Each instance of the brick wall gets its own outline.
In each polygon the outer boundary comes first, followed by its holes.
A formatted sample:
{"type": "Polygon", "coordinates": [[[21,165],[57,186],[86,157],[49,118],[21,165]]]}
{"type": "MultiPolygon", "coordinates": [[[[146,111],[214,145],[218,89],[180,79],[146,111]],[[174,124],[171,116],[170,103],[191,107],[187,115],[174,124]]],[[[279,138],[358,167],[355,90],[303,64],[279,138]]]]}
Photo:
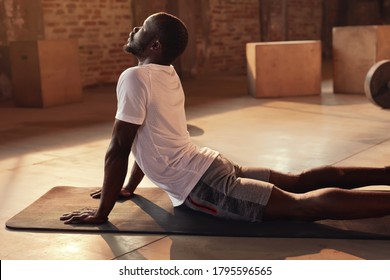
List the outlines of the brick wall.
{"type": "MultiPolygon", "coordinates": [[[[171,12],[186,20],[191,29],[192,46],[181,61],[182,69],[193,75],[226,74],[245,74],[245,44],[249,42],[260,41],[260,27],[262,31],[262,36],[267,35],[264,40],[297,40],[321,38],[323,8],[320,0],[27,0],[0,0],[0,46],[4,47],[0,50],[0,62],[4,64],[8,42],[16,40],[58,39],[71,38],[78,40],[82,75],[83,86],[116,82],[119,74],[124,69],[135,64],[133,57],[122,52],[122,48],[133,25],[141,23],[147,15],[160,10],[171,12]],[[262,15],[262,25],[260,26],[260,15],[262,15]],[[268,20],[263,16],[269,16],[268,20]]],[[[347,17],[349,23],[357,17],[360,22],[368,22],[366,18],[376,18],[373,1],[365,0],[351,0],[350,13],[347,17]]],[[[325,3],[333,3],[327,13],[335,14],[338,6],[346,0],[330,0],[325,3]]],[[[388,10],[390,0],[383,1],[388,10]]],[[[2,72],[8,71],[6,67],[2,67],[2,72]]],[[[331,25],[337,21],[330,21],[331,25]]]]}
{"type": "Polygon", "coordinates": [[[322,0],[288,0],[286,15],[287,25],[287,40],[321,40],[322,14],[322,0]]]}
{"type": "Polygon", "coordinates": [[[31,0],[27,1],[23,0],[0,0],[0,45],[7,45],[9,41],[22,40],[34,40],[42,37],[43,33],[42,16],[41,11],[40,0],[31,0]]]}
{"type": "Polygon", "coordinates": [[[205,74],[212,73],[219,74],[223,73],[238,74],[246,74],[245,49],[246,42],[260,41],[259,10],[259,0],[229,0],[211,0],[202,7],[201,12],[197,18],[200,22],[196,25],[203,28],[197,30],[197,58],[198,62],[197,69],[197,74],[205,74]],[[208,23],[205,26],[204,22],[208,23]]]}
{"type": "Polygon", "coordinates": [[[321,38],[322,16],[322,0],[260,0],[262,31],[262,40],[265,41],[301,40],[317,40],[321,38]]]}
{"type": "Polygon", "coordinates": [[[80,55],[82,82],[84,86],[105,83],[116,82],[119,75],[123,69],[135,64],[133,58],[129,55],[124,53],[122,49],[123,44],[126,43],[131,26],[132,20],[130,10],[130,0],[85,0],[81,1],[75,0],[42,0],[45,39],[49,40],[54,39],[78,39],[80,55]]]}

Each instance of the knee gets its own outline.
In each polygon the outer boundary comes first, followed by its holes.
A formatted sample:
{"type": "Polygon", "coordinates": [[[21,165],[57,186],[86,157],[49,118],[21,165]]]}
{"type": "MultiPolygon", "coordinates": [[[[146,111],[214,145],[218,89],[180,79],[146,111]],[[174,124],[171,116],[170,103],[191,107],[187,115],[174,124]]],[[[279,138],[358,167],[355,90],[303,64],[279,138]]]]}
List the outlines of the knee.
{"type": "Polygon", "coordinates": [[[280,219],[289,220],[296,220],[313,221],[314,214],[316,213],[316,209],[314,208],[312,203],[310,203],[309,198],[306,194],[299,194],[286,192],[278,189],[274,188],[269,201],[266,207],[265,211],[264,220],[276,220],[280,219]]]}
{"type": "Polygon", "coordinates": [[[303,172],[298,175],[297,176],[297,184],[298,184],[306,188],[311,188],[315,187],[320,188],[320,187],[329,186],[334,183],[331,181],[335,178],[343,175],[340,169],[337,168],[332,166],[325,166],[317,168],[308,170],[303,172]]]}
{"type": "Polygon", "coordinates": [[[323,189],[316,190],[301,194],[299,194],[298,205],[299,203],[298,217],[302,220],[310,221],[314,221],[328,218],[329,214],[333,212],[334,207],[331,207],[329,202],[332,201],[332,206],[335,206],[342,203],[339,197],[343,197],[347,190],[343,190],[336,188],[325,188],[323,189]]]}

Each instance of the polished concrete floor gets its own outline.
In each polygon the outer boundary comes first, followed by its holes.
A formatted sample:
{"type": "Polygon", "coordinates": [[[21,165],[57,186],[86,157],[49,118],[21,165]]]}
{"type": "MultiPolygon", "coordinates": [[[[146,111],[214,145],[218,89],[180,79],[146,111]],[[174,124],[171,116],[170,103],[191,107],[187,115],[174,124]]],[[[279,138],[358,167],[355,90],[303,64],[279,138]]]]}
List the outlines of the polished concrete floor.
{"type": "MultiPolygon", "coordinates": [[[[7,230],[4,225],[7,220],[56,185],[64,185],[84,187],[100,186],[103,174],[103,159],[110,137],[116,104],[114,86],[109,86],[85,90],[83,102],[69,105],[45,109],[17,108],[6,102],[0,103],[0,219],[3,226],[0,231],[0,260],[27,259],[93,259],[277,259],[390,259],[390,241],[372,240],[248,238],[160,235],[79,234],[63,233],[23,232],[7,230]]],[[[390,111],[381,109],[373,105],[362,95],[336,95],[331,92],[331,80],[324,80],[322,96],[273,99],[255,99],[247,95],[246,77],[214,77],[194,80],[184,80],[183,84],[187,93],[187,107],[189,130],[195,143],[218,150],[239,163],[246,165],[263,165],[283,171],[297,172],[309,168],[324,164],[381,166],[390,164],[390,111]]],[[[141,187],[154,186],[149,180],[143,180],[141,187]]]]}

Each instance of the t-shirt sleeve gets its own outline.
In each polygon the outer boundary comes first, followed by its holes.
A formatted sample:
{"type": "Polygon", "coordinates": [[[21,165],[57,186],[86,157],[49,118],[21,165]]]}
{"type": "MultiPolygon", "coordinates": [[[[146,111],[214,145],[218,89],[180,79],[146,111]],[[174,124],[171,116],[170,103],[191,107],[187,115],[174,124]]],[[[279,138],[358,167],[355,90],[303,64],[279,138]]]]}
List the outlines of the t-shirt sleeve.
{"type": "Polygon", "coordinates": [[[115,118],[122,121],[139,125],[143,123],[146,115],[147,95],[148,95],[146,73],[142,73],[142,72],[135,69],[129,68],[121,74],[120,78],[119,78],[116,90],[117,92],[117,109],[115,118]]]}

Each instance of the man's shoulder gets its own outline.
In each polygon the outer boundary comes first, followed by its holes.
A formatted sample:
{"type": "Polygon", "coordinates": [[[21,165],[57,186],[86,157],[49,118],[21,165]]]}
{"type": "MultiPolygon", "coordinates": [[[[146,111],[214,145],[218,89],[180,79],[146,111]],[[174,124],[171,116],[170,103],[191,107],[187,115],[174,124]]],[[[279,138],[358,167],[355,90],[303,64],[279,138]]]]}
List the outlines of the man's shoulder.
{"type": "Polygon", "coordinates": [[[121,76],[125,77],[134,78],[139,78],[144,77],[147,73],[147,69],[143,67],[135,66],[133,67],[128,68],[122,72],[121,76]]]}
{"type": "Polygon", "coordinates": [[[148,84],[148,76],[147,69],[145,69],[141,67],[136,66],[134,67],[130,67],[123,71],[119,78],[118,83],[120,85],[126,85],[131,86],[129,85],[137,86],[144,85],[148,84]]]}

